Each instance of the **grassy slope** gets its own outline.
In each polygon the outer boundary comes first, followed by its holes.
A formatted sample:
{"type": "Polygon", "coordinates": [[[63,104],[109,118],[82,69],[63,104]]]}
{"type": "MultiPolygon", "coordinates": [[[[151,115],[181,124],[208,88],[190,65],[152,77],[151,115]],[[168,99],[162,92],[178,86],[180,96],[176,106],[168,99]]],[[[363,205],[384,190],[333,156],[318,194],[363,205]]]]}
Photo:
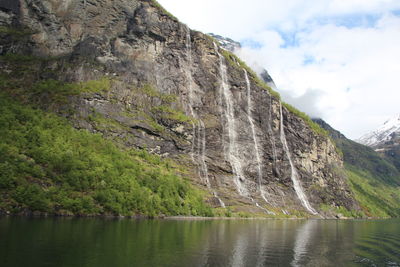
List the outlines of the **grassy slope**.
{"type": "Polygon", "coordinates": [[[386,184],[381,181],[376,179],[370,172],[356,168],[352,166],[346,166],[347,172],[350,185],[365,215],[375,217],[400,217],[400,187],[386,184]]]}
{"type": "Polygon", "coordinates": [[[152,215],[166,214],[171,215],[212,215],[211,209],[204,204],[201,193],[192,188],[186,181],[174,174],[176,170],[172,163],[143,151],[131,150],[124,151],[98,135],[72,128],[66,120],[55,115],[20,104],[1,94],[0,99],[0,209],[15,212],[30,210],[60,214],[98,214],[131,215],[137,214],[152,215]]]}
{"type": "Polygon", "coordinates": [[[396,217],[400,216],[400,175],[396,168],[372,149],[363,145],[353,142],[321,120],[314,120],[323,128],[328,131],[338,147],[343,153],[348,180],[357,200],[362,208],[365,215],[375,217],[396,217]]]}

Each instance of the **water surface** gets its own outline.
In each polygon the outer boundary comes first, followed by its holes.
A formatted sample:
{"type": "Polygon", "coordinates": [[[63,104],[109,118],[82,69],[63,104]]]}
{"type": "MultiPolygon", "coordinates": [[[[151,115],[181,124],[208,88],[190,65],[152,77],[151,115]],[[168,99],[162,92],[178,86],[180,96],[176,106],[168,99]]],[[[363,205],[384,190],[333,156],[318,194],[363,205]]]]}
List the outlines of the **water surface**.
{"type": "Polygon", "coordinates": [[[0,218],[0,266],[192,266],[366,266],[400,266],[400,220],[365,221],[307,220],[147,220],[81,218],[0,218]]]}

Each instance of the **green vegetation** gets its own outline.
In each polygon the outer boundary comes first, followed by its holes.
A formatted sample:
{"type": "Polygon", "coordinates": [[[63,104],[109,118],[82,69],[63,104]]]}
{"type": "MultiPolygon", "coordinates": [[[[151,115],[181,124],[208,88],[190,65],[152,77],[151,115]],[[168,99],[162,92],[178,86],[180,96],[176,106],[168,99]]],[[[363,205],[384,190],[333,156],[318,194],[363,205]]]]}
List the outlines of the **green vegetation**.
{"type": "Polygon", "coordinates": [[[11,53],[7,53],[7,54],[0,56],[0,60],[1,59],[7,62],[17,63],[24,62],[30,62],[41,61],[44,59],[30,55],[16,54],[11,53]]]}
{"type": "Polygon", "coordinates": [[[0,209],[16,213],[29,210],[59,214],[82,214],[91,215],[102,214],[125,215],[142,214],[152,216],[161,214],[172,215],[197,215],[208,216],[212,215],[211,209],[204,204],[202,194],[176,175],[176,167],[170,162],[140,150],[130,150],[124,151],[100,136],[83,130],[77,130],[71,127],[66,120],[45,112],[17,103],[2,93],[0,97],[0,156],[0,209]]]}
{"type": "Polygon", "coordinates": [[[351,166],[346,166],[349,182],[353,192],[363,211],[367,216],[384,218],[391,217],[400,217],[400,209],[399,205],[400,201],[400,187],[388,185],[378,180],[368,172],[357,169],[351,166]]]}
{"type": "Polygon", "coordinates": [[[305,113],[300,111],[294,107],[286,103],[282,102],[282,105],[292,113],[298,117],[302,118],[310,127],[314,132],[320,135],[328,137],[329,135],[329,133],[324,129],[320,127],[317,123],[313,122],[311,118],[305,113]]]}
{"type": "Polygon", "coordinates": [[[93,110],[91,115],[88,116],[88,121],[92,123],[95,127],[96,130],[105,131],[117,131],[121,129],[121,128],[128,127],[123,125],[114,119],[108,118],[97,112],[93,110]]]}
{"type": "Polygon", "coordinates": [[[152,85],[148,84],[146,84],[141,87],[135,89],[140,93],[146,95],[152,98],[154,98],[162,102],[163,103],[172,103],[177,101],[178,99],[179,98],[175,95],[171,94],[166,94],[162,93],[155,89],[152,85]]]}
{"type": "Polygon", "coordinates": [[[317,123],[328,132],[338,148],[342,151],[344,160],[347,165],[353,168],[363,170],[368,173],[377,180],[379,180],[383,183],[390,186],[400,186],[400,174],[396,167],[392,163],[381,156],[371,148],[357,143],[348,139],[339,132],[335,130],[323,121],[317,118],[315,121],[317,123]]]}
{"type": "Polygon", "coordinates": [[[333,139],[337,146],[343,153],[344,162],[349,184],[354,194],[356,199],[359,203],[365,216],[376,217],[400,217],[400,175],[397,169],[388,161],[381,157],[371,148],[357,143],[348,139],[343,135],[331,127],[321,119],[314,120],[322,127],[329,132],[330,137],[333,139]]]}
{"type": "Polygon", "coordinates": [[[156,114],[161,117],[167,119],[176,121],[184,123],[193,121],[193,119],[184,114],[182,111],[171,108],[170,106],[160,105],[161,106],[153,107],[151,110],[152,113],[156,114]]]}
{"type": "Polygon", "coordinates": [[[150,3],[157,8],[163,13],[169,17],[175,20],[175,21],[179,21],[176,17],[169,12],[160,4],[155,0],[150,0],[150,3]]]}
{"type": "Polygon", "coordinates": [[[364,212],[362,211],[353,210],[349,210],[346,208],[341,206],[337,207],[333,207],[326,204],[321,204],[320,207],[321,210],[325,212],[336,214],[340,214],[345,217],[350,218],[365,218],[366,216],[364,212]]]}
{"type": "Polygon", "coordinates": [[[34,84],[29,92],[32,99],[43,102],[49,103],[53,102],[58,103],[65,103],[68,97],[85,93],[99,93],[108,91],[111,87],[111,83],[110,79],[106,78],[102,78],[102,79],[76,83],[66,83],[51,79],[45,80],[40,81],[34,84]]]}
{"type": "Polygon", "coordinates": [[[248,74],[250,79],[254,81],[256,85],[266,90],[279,101],[281,98],[278,92],[275,91],[263,81],[259,78],[257,74],[238,57],[229,51],[224,49],[219,50],[223,56],[227,59],[230,65],[236,68],[239,66],[236,64],[239,64],[241,68],[246,70],[248,74]]]}
{"type": "Polygon", "coordinates": [[[137,88],[131,88],[131,94],[126,101],[134,105],[128,105],[127,109],[132,115],[132,113],[136,114],[155,130],[159,132],[164,132],[165,128],[163,125],[168,125],[176,123],[185,123],[190,125],[195,119],[188,116],[184,113],[178,100],[178,95],[162,93],[157,90],[149,83],[137,88]]]}
{"type": "Polygon", "coordinates": [[[10,36],[14,39],[19,41],[34,33],[33,31],[27,28],[18,27],[12,27],[0,26],[0,36],[10,36]]]}
{"type": "Polygon", "coordinates": [[[110,90],[112,82],[110,78],[104,77],[97,80],[91,80],[83,82],[72,83],[68,83],[52,79],[47,79],[37,80],[37,77],[41,68],[41,63],[47,62],[55,58],[41,58],[30,55],[18,54],[6,54],[0,57],[0,63],[7,64],[12,70],[12,72],[8,74],[0,74],[0,89],[6,91],[20,100],[26,102],[40,104],[62,104],[67,102],[68,97],[86,93],[104,93],[110,90]]]}

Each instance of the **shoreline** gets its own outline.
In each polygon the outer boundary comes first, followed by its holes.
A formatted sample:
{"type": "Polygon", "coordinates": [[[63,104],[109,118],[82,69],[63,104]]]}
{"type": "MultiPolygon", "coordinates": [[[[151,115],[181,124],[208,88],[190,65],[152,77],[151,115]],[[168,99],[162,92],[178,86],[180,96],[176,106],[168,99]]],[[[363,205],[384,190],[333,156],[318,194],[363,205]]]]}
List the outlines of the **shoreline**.
{"type": "Polygon", "coordinates": [[[144,215],[123,216],[115,215],[81,215],[59,214],[52,214],[40,212],[26,212],[14,214],[0,211],[0,218],[5,217],[15,217],[38,218],[86,218],[109,219],[123,219],[146,220],[155,220],[178,221],[199,221],[226,220],[338,220],[342,221],[351,220],[379,220],[396,219],[395,217],[385,218],[376,218],[372,217],[364,218],[357,218],[343,217],[339,218],[335,217],[291,217],[287,218],[271,217],[215,217],[189,216],[155,216],[155,217],[144,215]]]}

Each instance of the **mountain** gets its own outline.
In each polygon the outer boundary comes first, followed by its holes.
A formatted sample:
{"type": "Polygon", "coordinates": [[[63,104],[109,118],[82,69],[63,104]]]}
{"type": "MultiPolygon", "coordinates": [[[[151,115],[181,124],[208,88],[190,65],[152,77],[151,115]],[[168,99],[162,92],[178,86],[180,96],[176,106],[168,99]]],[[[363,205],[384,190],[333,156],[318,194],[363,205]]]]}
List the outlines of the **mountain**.
{"type": "Polygon", "coordinates": [[[366,134],[356,140],[356,142],[372,147],[377,148],[381,148],[387,143],[399,143],[400,139],[400,114],[388,120],[380,127],[376,130],[372,132],[366,134]]]}
{"type": "Polygon", "coordinates": [[[347,138],[340,132],[334,129],[322,119],[313,119],[313,121],[320,125],[323,129],[327,130],[332,139],[343,153],[343,157],[348,178],[353,190],[356,194],[356,197],[364,211],[368,214],[372,211],[379,211],[382,216],[400,216],[400,210],[398,205],[400,198],[400,171],[391,161],[383,157],[372,148],[353,141],[347,138]]]}
{"type": "Polygon", "coordinates": [[[356,141],[359,143],[369,146],[379,153],[381,157],[390,162],[400,171],[400,114],[388,120],[380,127],[376,130],[363,136],[356,141]]]}
{"type": "Polygon", "coordinates": [[[342,156],[328,134],[303,113],[282,102],[279,96],[234,54],[218,45],[210,36],[190,29],[152,0],[80,1],[21,0],[0,2],[0,90],[1,94],[0,145],[0,211],[7,213],[22,213],[37,212],[66,215],[160,215],[306,217],[365,216],[388,216],[359,203],[356,186],[363,186],[362,181],[355,179],[349,184],[342,156]]]}
{"type": "Polygon", "coordinates": [[[208,33],[208,35],[212,37],[219,42],[219,44],[222,48],[227,50],[233,52],[236,50],[241,48],[242,47],[240,42],[234,41],[233,39],[219,35],[211,33],[208,33]]]}

